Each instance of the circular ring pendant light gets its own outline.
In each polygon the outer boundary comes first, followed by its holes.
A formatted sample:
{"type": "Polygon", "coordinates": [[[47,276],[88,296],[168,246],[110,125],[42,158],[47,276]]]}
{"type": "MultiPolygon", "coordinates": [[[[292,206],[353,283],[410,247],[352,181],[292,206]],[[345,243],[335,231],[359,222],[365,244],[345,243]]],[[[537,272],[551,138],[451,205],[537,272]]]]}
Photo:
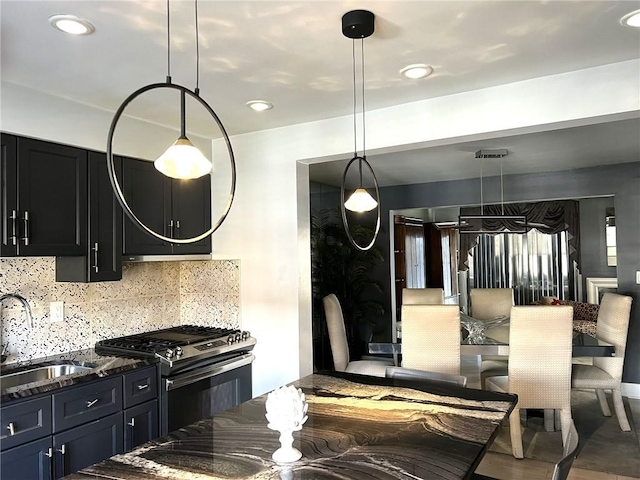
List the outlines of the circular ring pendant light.
{"type": "Polygon", "coordinates": [[[374,31],[374,23],[375,17],[372,12],[365,10],[354,10],[342,15],[342,29],[343,35],[353,40],[353,83],[354,105],[354,156],[348,163],[344,171],[341,184],[341,213],[346,234],[353,246],[359,250],[366,251],[372,248],[377,238],[381,223],[379,186],[374,170],[366,158],[365,131],[364,44],[364,38],[371,36],[374,31]],[[358,212],[364,212],[376,209],[376,223],[374,232],[371,242],[365,246],[358,244],[351,233],[347,216],[347,210],[358,212]],[[356,104],[356,68],[355,39],[361,39],[362,117],[363,154],[358,156],[357,149],[356,104]],[[359,187],[353,193],[349,199],[345,201],[346,180],[349,169],[356,161],[359,169],[359,187]],[[362,177],[362,170],[363,164],[368,168],[373,178],[377,201],[373,199],[363,186],[362,177]]]}
{"type": "Polygon", "coordinates": [[[234,199],[236,186],[236,165],[233,151],[229,137],[221,121],[215,112],[199,94],[199,52],[197,0],[195,0],[196,66],[196,87],[193,91],[186,87],[172,83],[170,72],[170,17],[169,0],[167,0],[167,73],[166,82],[147,85],[137,90],[127,97],[115,113],[109,130],[107,144],[107,164],[109,177],[116,199],[129,219],[144,232],[165,242],[179,244],[188,244],[197,242],[213,234],[225,220],[229,212],[234,199]],[[186,136],[186,115],[185,110],[186,96],[195,99],[209,114],[213,118],[224,138],[229,157],[231,178],[230,191],[226,205],[220,217],[206,232],[190,238],[180,239],[165,236],[151,229],[136,216],[126,200],[116,174],[113,149],[113,139],[117,125],[127,106],[135,99],[145,93],[156,89],[168,89],[180,91],[181,107],[181,134],[177,141],[159,158],[154,162],[158,170],[165,175],[174,178],[198,178],[210,172],[211,164],[201,153],[197,148],[193,146],[186,136]],[[183,158],[194,159],[194,165],[186,168],[181,168],[180,159],[175,160],[174,153],[176,146],[178,152],[182,151],[183,158]],[[209,166],[207,171],[207,162],[209,166]]]}

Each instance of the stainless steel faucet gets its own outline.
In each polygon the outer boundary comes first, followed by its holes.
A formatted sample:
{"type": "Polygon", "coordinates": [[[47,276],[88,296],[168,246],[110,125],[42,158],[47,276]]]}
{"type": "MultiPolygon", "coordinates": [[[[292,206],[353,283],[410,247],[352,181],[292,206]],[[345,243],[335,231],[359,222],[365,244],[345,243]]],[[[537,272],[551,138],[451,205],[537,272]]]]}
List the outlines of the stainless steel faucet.
{"type": "MultiPolygon", "coordinates": [[[[33,318],[31,310],[28,302],[25,298],[18,294],[12,293],[8,293],[0,296],[0,323],[2,318],[1,311],[1,306],[3,301],[8,298],[13,298],[21,302],[25,310],[26,315],[29,328],[33,329],[33,318]]],[[[7,345],[0,345],[1,353],[1,364],[5,361],[7,357],[5,353],[6,351],[7,345]]]]}

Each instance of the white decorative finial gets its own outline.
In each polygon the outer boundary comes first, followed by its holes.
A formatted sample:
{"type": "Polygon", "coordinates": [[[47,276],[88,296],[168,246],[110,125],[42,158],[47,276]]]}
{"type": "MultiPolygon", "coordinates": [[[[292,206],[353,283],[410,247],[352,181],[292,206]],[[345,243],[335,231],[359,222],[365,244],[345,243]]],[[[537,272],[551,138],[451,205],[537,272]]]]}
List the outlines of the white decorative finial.
{"type": "Polygon", "coordinates": [[[271,456],[275,461],[281,463],[287,463],[296,461],[303,456],[301,452],[292,446],[293,440],[292,432],[301,430],[303,425],[308,419],[307,413],[308,405],[306,402],[304,393],[300,390],[292,386],[284,386],[276,389],[267,395],[267,399],[265,404],[266,412],[265,416],[269,422],[267,427],[280,432],[280,439],[281,447],[271,456]]]}

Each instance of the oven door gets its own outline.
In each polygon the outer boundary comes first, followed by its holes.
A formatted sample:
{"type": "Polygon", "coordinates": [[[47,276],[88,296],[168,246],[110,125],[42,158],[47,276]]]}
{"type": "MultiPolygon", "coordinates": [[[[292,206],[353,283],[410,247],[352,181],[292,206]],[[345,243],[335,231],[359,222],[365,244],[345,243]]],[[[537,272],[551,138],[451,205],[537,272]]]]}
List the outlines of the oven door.
{"type": "Polygon", "coordinates": [[[251,354],[246,353],[234,358],[220,362],[185,370],[176,375],[170,375],[162,380],[161,411],[161,435],[165,435],[175,430],[235,406],[252,398],[252,385],[251,364],[255,357],[251,354]]]}

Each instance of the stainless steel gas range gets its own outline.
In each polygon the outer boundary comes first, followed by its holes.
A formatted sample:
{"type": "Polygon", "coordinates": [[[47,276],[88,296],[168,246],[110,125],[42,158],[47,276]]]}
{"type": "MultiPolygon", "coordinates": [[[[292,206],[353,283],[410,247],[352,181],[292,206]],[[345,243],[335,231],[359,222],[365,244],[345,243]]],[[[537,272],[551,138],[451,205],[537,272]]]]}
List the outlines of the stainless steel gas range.
{"type": "Polygon", "coordinates": [[[247,331],[189,325],[184,325],[165,329],[99,341],[94,348],[98,354],[132,357],[156,357],[160,364],[160,434],[165,435],[174,430],[232,407],[252,398],[252,383],[251,364],[255,358],[251,352],[257,342],[247,331]]]}

